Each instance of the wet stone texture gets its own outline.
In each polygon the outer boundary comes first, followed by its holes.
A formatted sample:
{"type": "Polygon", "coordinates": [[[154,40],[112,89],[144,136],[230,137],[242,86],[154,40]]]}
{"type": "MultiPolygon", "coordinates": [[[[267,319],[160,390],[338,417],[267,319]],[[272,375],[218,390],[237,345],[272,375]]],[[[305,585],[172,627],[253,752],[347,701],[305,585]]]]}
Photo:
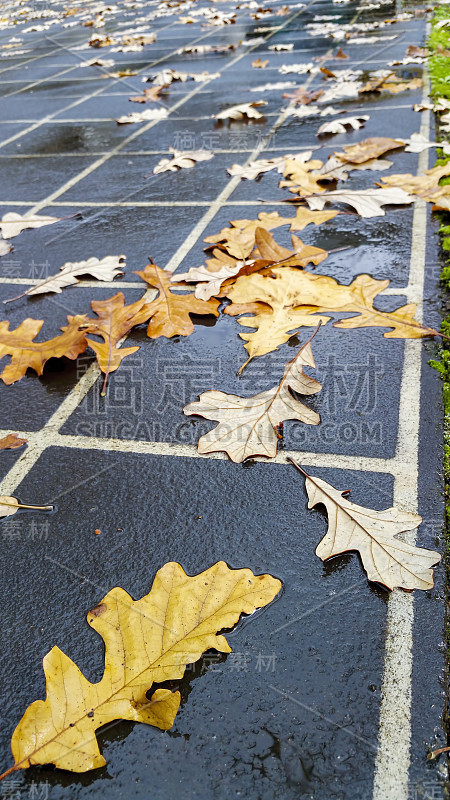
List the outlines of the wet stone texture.
{"type": "MultiPolygon", "coordinates": [[[[110,379],[108,396],[101,399],[99,380],[83,395],[78,384],[94,361],[90,350],[76,361],[51,359],[40,378],[31,371],[13,387],[0,383],[2,430],[31,436],[28,449],[0,452],[1,493],[12,493],[23,502],[56,504],[50,516],[22,512],[0,524],[3,555],[0,753],[4,770],[11,764],[10,737],[28,703],[46,695],[41,659],[56,643],[92,681],[100,680],[103,668],[103,643],[85,621],[86,614],[113,586],[121,586],[137,599],[148,592],[156,571],[167,561],[178,561],[190,575],[221,561],[282,579],[280,598],[226,635],[234,651],[227,656],[209,652],[179,681],[182,705],[170,732],[119,721],[98,734],[106,768],[80,776],[45,767],[16,772],[0,785],[12,797],[70,798],[188,800],[297,800],[381,800],[373,788],[380,748],[395,742],[398,728],[412,729],[398,767],[408,777],[400,790],[393,781],[384,784],[383,800],[430,800],[443,794],[441,765],[426,761],[427,748],[443,746],[443,567],[435,569],[435,588],[414,595],[412,654],[399,627],[398,660],[412,657],[412,677],[400,689],[413,699],[401,722],[388,710],[383,724],[395,729],[391,740],[380,724],[390,601],[387,591],[368,583],[357,554],[345,554],[323,565],[314,552],[327,527],[323,510],[308,511],[303,479],[284,458],[291,452],[314,474],[351,493],[353,502],[379,510],[393,505],[401,475],[394,463],[410,409],[420,394],[422,411],[418,442],[406,436],[412,463],[418,454],[418,510],[425,520],[418,532],[418,545],[442,551],[441,388],[438,375],[427,365],[438,349],[433,339],[421,342],[422,378],[404,388],[410,342],[385,338],[381,329],[340,330],[327,324],[314,339],[314,353],[322,392],[306,402],[323,417],[319,427],[286,422],[276,463],[253,459],[239,466],[224,459],[196,458],[196,441],[212,424],[183,414],[182,407],[208,388],[248,396],[277,384],[306,335],[305,328],[276,351],[250,363],[239,378],[236,373],[247,357],[235,317],[194,317],[195,332],[188,338],[148,340],[144,325],[131,331],[126,344],[140,347],[110,379]]],[[[317,139],[318,125],[335,117],[278,118],[288,101],[264,85],[282,81],[314,89],[323,85],[323,77],[280,73],[280,67],[326,56],[329,69],[363,69],[365,75],[403,57],[408,45],[426,41],[426,15],[407,15],[391,26],[361,34],[380,41],[361,43],[310,35],[310,22],[377,22],[414,9],[413,5],[318,1],[285,9],[279,0],[257,20],[249,16],[257,7],[218,3],[219,13],[237,12],[234,25],[208,26],[203,16],[183,25],[177,6],[146,22],[157,3],[119,4],[98,34],[155,31],[158,41],[135,53],[87,47],[93,28],[57,22],[41,30],[46,18],[27,21],[0,31],[0,53],[15,35],[29,51],[0,60],[1,212],[43,213],[65,218],[56,225],[24,232],[12,240],[14,251],[0,259],[0,301],[10,298],[68,262],[117,253],[127,255],[126,276],[108,285],[90,283],[1,306],[13,329],[26,317],[45,320],[41,338],[55,337],[70,315],[89,312],[89,303],[123,290],[127,304],[140,298],[145,286],[134,273],[149,261],[183,271],[204,262],[203,240],[237,219],[253,219],[262,211],[294,216],[276,172],[230,184],[227,166],[314,148],[319,159],[370,136],[409,137],[421,127],[421,115],[411,108],[424,98],[423,89],[331,103],[339,113],[371,115],[364,129],[317,139]],[[169,115],[159,122],[118,126],[115,118],[150,107],[127,102],[148,87],[141,78],[164,68],[221,74],[208,82],[173,83],[162,101],[169,115]],[[152,177],[152,169],[170,149],[212,149],[215,157],[188,170],[152,177]],[[218,124],[213,116],[229,105],[266,99],[263,121],[218,124]],[[226,54],[182,55],[176,51],[195,44],[236,45],[226,54]],[[84,66],[93,56],[114,59],[114,67],[84,66]],[[273,52],[269,45],[294,43],[291,52],[273,52]],[[333,58],[340,43],[349,57],[345,62],[333,58]],[[269,59],[267,69],[253,69],[252,60],[269,59]],[[118,78],[108,71],[137,73],[118,78]]],[[[388,208],[384,217],[364,219],[346,210],[325,225],[296,232],[306,243],[333,251],[315,271],[347,284],[362,272],[390,283],[390,291],[376,299],[377,308],[391,311],[409,301],[409,269],[419,257],[413,241],[413,206],[388,208]]],[[[437,223],[427,211],[423,321],[439,328],[437,223]]],[[[418,172],[418,155],[399,150],[389,155],[392,172],[418,172]]],[[[352,190],[372,188],[382,172],[353,172],[345,186],[352,190]]],[[[423,75],[420,64],[394,68],[404,80],[423,75]]],[[[288,226],[273,231],[278,244],[290,246],[288,226]]],[[[185,12],[211,7],[199,1],[185,12]]]]}

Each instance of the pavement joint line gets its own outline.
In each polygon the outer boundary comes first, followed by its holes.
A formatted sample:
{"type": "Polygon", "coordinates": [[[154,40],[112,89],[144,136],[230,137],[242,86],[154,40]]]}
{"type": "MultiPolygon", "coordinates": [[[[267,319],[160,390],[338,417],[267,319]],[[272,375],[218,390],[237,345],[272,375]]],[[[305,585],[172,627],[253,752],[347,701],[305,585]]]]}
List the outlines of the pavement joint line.
{"type": "MultiPolygon", "coordinates": [[[[395,800],[407,798],[410,760],[414,601],[413,594],[394,589],[388,600],[386,626],[386,639],[379,721],[379,740],[375,766],[373,800],[395,800]]],[[[394,506],[417,513],[418,505],[419,441],[422,344],[420,340],[405,340],[404,357],[400,393],[396,459],[410,464],[408,474],[396,475],[394,482],[394,506]]],[[[415,288],[418,300],[417,319],[422,320],[422,302],[425,272],[427,212],[425,201],[419,199],[414,205],[412,232],[409,285],[415,288]]],[[[420,133],[429,139],[430,125],[430,112],[427,108],[422,114],[420,133]]],[[[419,154],[417,174],[422,174],[428,166],[428,149],[419,154]]],[[[425,71],[422,102],[427,102],[429,95],[429,76],[425,71]]],[[[409,544],[415,544],[417,537],[416,531],[410,531],[403,536],[409,544]]],[[[431,26],[427,23],[427,36],[431,26]]]]}
{"type": "MultiPolygon", "coordinates": [[[[161,120],[157,119],[151,121],[147,124],[138,128],[102,157],[68,181],[42,201],[32,207],[30,214],[37,213],[47,206],[47,201],[52,201],[65,193],[71,188],[93,172],[107,161],[113,156],[118,153],[129,143],[158,124],[161,120]]],[[[196,87],[170,108],[168,112],[168,118],[175,111],[199,92],[202,87],[201,85],[196,87]]],[[[223,67],[222,73],[226,71],[237,63],[246,55],[252,52],[259,45],[253,45],[244,53],[240,53],[223,67]]],[[[303,13],[304,9],[313,4],[317,0],[310,0],[307,4],[293,15],[290,16],[277,31],[277,32],[285,27],[294,19],[303,13]]],[[[274,31],[267,34],[265,41],[269,40],[274,35],[274,31]]],[[[259,153],[262,147],[257,150],[259,153]]],[[[209,84],[211,80],[205,83],[209,84]]]]}
{"type": "MultiPolygon", "coordinates": [[[[87,118],[70,118],[66,117],[56,120],[51,120],[51,124],[66,124],[70,123],[91,124],[100,124],[108,122],[115,122],[114,117],[108,116],[95,118],[91,117],[87,118]]],[[[177,117],[177,121],[182,122],[215,121],[215,115],[180,116],[177,117]]],[[[377,107],[370,108],[370,112],[381,110],[381,111],[390,110],[400,110],[406,108],[411,109],[411,105],[404,104],[404,105],[377,107]]],[[[18,120],[6,120],[0,121],[0,124],[10,125],[8,124],[35,123],[39,120],[31,119],[20,119],[18,120]]],[[[360,108],[352,108],[351,111],[354,114],[359,114],[368,110],[368,103],[360,108]]],[[[277,117],[280,113],[276,111],[272,112],[265,112],[264,117],[277,117]]],[[[334,147],[333,143],[329,142],[321,145],[323,147],[334,147]]],[[[168,118],[166,117],[158,121],[164,122],[168,118]]],[[[183,94],[182,97],[188,99],[188,95],[183,94]]],[[[135,88],[129,91],[140,91],[135,88]]],[[[122,96],[128,96],[129,93],[126,93],[122,96]]],[[[290,119],[291,115],[288,115],[287,119],[290,119]]],[[[246,152],[245,150],[239,151],[235,152],[246,152]]],[[[175,105],[168,109],[170,111],[175,105]]],[[[293,121],[296,117],[292,115],[293,121]]],[[[339,110],[337,110],[336,114],[339,114],[339,110]]],[[[88,153],[81,155],[90,155],[88,153]]],[[[197,94],[201,93],[200,89],[197,94]]],[[[203,84],[207,84],[206,80],[203,84]]]]}
{"type": "MultiPolygon", "coordinates": [[[[83,288],[98,289],[143,289],[144,285],[140,282],[131,280],[98,281],[92,280],[81,280],[71,288],[79,289],[83,288]]],[[[415,287],[406,286],[404,287],[389,287],[383,290],[379,293],[378,297],[387,296],[400,296],[405,297],[412,302],[416,302],[417,294],[415,287]]],[[[0,285],[12,285],[35,286],[41,283],[43,279],[37,279],[29,277],[0,277],[0,285]]],[[[186,287],[173,287],[173,291],[185,291],[190,288],[186,285],[186,287]]]]}
{"type": "MultiPolygon", "coordinates": [[[[153,442],[153,441],[86,436],[79,434],[61,434],[50,421],[39,431],[21,431],[6,429],[0,430],[0,437],[16,433],[34,446],[43,430],[47,428],[47,443],[43,449],[50,447],[63,447],[74,449],[94,450],[118,453],[145,454],[160,456],[181,457],[195,459],[230,461],[225,453],[199,454],[196,445],[181,444],[170,442],[153,442]]],[[[320,468],[340,469],[361,472],[386,473],[395,477],[409,469],[408,463],[400,463],[395,456],[391,458],[356,456],[334,452],[326,453],[292,450],[283,450],[278,452],[275,458],[270,460],[257,456],[253,460],[269,465],[289,465],[288,457],[294,458],[304,465],[320,468]]],[[[10,492],[17,487],[9,483],[10,492]]],[[[4,486],[3,481],[0,485],[0,490],[3,494],[4,486]]]]}

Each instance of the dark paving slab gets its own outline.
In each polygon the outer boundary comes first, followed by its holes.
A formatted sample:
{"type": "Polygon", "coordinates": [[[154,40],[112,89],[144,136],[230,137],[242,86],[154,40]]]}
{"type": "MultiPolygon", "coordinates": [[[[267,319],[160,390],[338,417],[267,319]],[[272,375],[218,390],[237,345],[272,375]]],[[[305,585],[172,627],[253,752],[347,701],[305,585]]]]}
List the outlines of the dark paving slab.
{"type": "MultiPolygon", "coordinates": [[[[130,456],[53,448],[44,454],[20,488],[20,495],[31,500],[61,496],[56,514],[32,519],[49,523],[33,541],[30,515],[17,517],[27,548],[18,548],[12,531],[2,528],[2,545],[15,555],[4,585],[4,638],[2,675],[16,690],[4,699],[2,735],[3,763],[9,763],[9,735],[30,700],[44,692],[41,658],[56,641],[92,680],[99,680],[102,670],[102,644],[84,621],[85,614],[113,585],[121,585],[137,598],[149,590],[155,571],[168,560],[177,560],[193,575],[225,556],[231,567],[249,566],[257,573],[268,571],[284,580],[281,599],[228,636],[235,654],[208,664],[207,657],[179,683],[183,696],[182,708],[170,734],[120,722],[101,737],[108,768],[80,778],[47,769],[40,770],[40,781],[48,781],[51,798],[95,796],[121,797],[132,789],[134,797],[148,797],[148,780],[160,798],[171,798],[182,784],[190,797],[229,797],[270,798],[276,792],[289,799],[314,792],[317,798],[370,798],[372,771],[368,764],[377,736],[377,714],[383,657],[383,626],[386,610],[386,593],[368,586],[356,557],[343,557],[325,568],[313,552],[326,527],[322,514],[307,512],[302,484],[292,467],[255,464],[243,468],[224,462],[130,456]],[[17,603],[26,605],[27,616],[17,616],[17,603]],[[293,537],[303,537],[303,547],[293,548],[293,537]],[[15,653],[15,666],[5,655],[11,647],[15,653]],[[106,483],[99,472],[110,466],[106,483]],[[84,480],[84,484],[70,492],[71,486],[84,480]],[[176,761],[176,773],[166,767],[176,761]],[[167,502],[169,488],[175,502],[167,502]]],[[[359,482],[358,501],[382,507],[392,487],[390,478],[376,475],[376,486],[360,482],[359,475],[320,470],[321,477],[347,486],[359,482]]],[[[31,773],[18,778],[25,791],[31,780],[31,773]]]]}
{"type": "Polygon", "coordinates": [[[2,201],[37,201],[42,200],[93,162],[93,158],[58,159],[45,158],[45,166],[38,157],[25,160],[4,160],[2,166],[3,181],[0,196],[2,201]]]}
{"type": "MultiPolygon", "coordinates": [[[[62,201],[103,201],[105,184],[111,187],[108,191],[108,201],[120,201],[132,193],[136,201],[159,201],[163,200],[183,202],[188,206],[190,200],[199,197],[206,201],[214,201],[220,189],[218,176],[223,176],[221,181],[225,186],[226,180],[225,169],[229,162],[229,156],[219,154],[209,161],[199,162],[191,169],[153,174],[153,170],[163,156],[140,156],[118,155],[111,158],[94,172],[72,187],[60,197],[62,201]]],[[[157,124],[152,129],[157,143],[157,124]]]]}
{"type": "Polygon", "coordinates": [[[121,125],[113,125],[109,119],[103,123],[82,123],[74,122],[60,123],[56,125],[52,121],[37,128],[21,140],[12,142],[1,149],[0,156],[5,155],[23,154],[30,155],[49,155],[102,153],[106,152],[122,142],[126,136],[126,132],[121,125]]]}

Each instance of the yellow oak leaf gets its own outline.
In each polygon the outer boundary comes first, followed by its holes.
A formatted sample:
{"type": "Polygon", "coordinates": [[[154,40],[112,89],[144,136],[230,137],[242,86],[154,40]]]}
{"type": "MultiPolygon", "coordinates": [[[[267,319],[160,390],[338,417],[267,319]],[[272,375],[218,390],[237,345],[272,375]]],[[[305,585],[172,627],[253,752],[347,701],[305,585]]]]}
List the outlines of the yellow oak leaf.
{"type": "Polygon", "coordinates": [[[156,288],[159,293],[157,298],[148,304],[148,319],[150,319],[146,334],[151,338],[157,338],[161,336],[170,337],[177,335],[187,336],[193,333],[194,327],[190,314],[219,316],[218,307],[221,302],[213,298],[206,301],[196,298],[192,292],[185,294],[176,294],[171,290],[178,285],[171,282],[172,273],[162,269],[152,264],[148,264],[144,271],[135,271],[138,275],[152,287],[156,288]]]}
{"type": "Polygon", "coordinates": [[[98,342],[88,338],[87,343],[95,351],[99,367],[105,376],[102,390],[102,394],[106,394],[106,387],[109,374],[117,369],[125,357],[139,350],[139,346],[127,347],[118,347],[119,340],[135,326],[148,320],[150,315],[149,306],[146,302],[144,297],[132,304],[126,306],[123,293],[119,292],[114,296],[102,301],[91,301],[91,308],[96,313],[98,318],[86,320],[87,331],[102,338],[104,342],[98,342]]]}
{"type": "Polygon", "coordinates": [[[249,357],[240,372],[252,358],[271,352],[287,341],[301,326],[315,326],[319,320],[324,324],[331,319],[325,313],[355,312],[357,316],[335,322],[334,327],[345,329],[377,326],[394,329],[383,334],[387,338],[419,338],[437,335],[437,331],[422,325],[414,319],[415,305],[410,304],[391,312],[377,311],[373,306],[373,299],[389,285],[389,280],[377,280],[365,274],[358,275],[349,286],[340,284],[332,277],[297,270],[290,267],[276,267],[271,270],[271,276],[265,276],[258,273],[239,277],[226,295],[232,302],[225,310],[225,314],[234,315],[251,311],[255,316],[244,316],[237,320],[242,326],[254,328],[254,331],[238,334],[244,340],[249,357]]]}
{"type": "Polygon", "coordinates": [[[123,719],[148,724],[164,730],[172,727],[180,702],[180,692],[153,687],[168,680],[182,679],[188,664],[196,662],[211,647],[225,654],[232,650],[221,630],[231,629],[238,621],[242,613],[249,614],[271,602],[280,590],[281,582],[269,575],[255,575],[248,569],[232,570],[222,561],[196,576],[188,576],[179,564],[171,561],[157,571],[150,593],[135,601],[122,587],[113,588],[87,616],[88,623],[103,638],[105,646],[105,669],[100,682],[90,683],[71,659],[56,646],[45,656],[43,663],[47,689],[46,699],[32,702],[13,733],[11,746],[15,764],[0,777],[37,764],[53,764],[59,768],[75,772],[83,772],[104,766],[106,762],[99,749],[96,732],[102,725],[123,719]]]}
{"type": "Polygon", "coordinates": [[[65,357],[74,360],[85,351],[87,344],[85,333],[85,315],[79,315],[68,318],[69,324],[62,328],[63,333],[49,340],[42,342],[33,341],[42,328],[43,320],[25,319],[15,330],[9,331],[9,321],[0,321],[0,359],[7,355],[11,355],[11,361],[3,370],[0,376],[4,383],[9,385],[23,378],[28,368],[33,369],[38,375],[42,375],[45,364],[51,358],[58,358],[65,357]]]}

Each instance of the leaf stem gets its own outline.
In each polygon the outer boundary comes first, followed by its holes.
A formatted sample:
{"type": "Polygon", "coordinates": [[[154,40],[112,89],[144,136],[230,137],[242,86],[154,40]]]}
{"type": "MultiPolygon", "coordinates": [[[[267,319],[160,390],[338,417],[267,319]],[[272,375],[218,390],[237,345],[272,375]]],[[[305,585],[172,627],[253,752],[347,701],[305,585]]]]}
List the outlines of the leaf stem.
{"type": "Polygon", "coordinates": [[[0,499],[0,505],[16,508],[22,508],[36,510],[50,511],[54,509],[53,505],[42,506],[25,504],[17,503],[18,504],[10,503],[6,502],[0,499]]]}
{"type": "Polygon", "coordinates": [[[6,304],[12,302],[21,298],[27,295],[29,291],[30,290],[26,290],[26,291],[22,293],[17,296],[3,300],[3,304],[6,304]]]}
{"type": "Polygon", "coordinates": [[[14,765],[5,771],[1,774],[0,775],[0,781],[18,769],[18,767],[15,763],[14,765]]]}
{"type": "Polygon", "coordinates": [[[446,746],[435,750],[427,754],[427,758],[428,760],[432,760],[444,752],[450,751],[450,747],[446,746]]]}
{"type": "Polygon", "coordinates": [[[295,461],[292,457],[288,456],[287,459],[289,461],[302,473],[304,477],[308,478],[310,477],[306,471],[295,461]]]}

